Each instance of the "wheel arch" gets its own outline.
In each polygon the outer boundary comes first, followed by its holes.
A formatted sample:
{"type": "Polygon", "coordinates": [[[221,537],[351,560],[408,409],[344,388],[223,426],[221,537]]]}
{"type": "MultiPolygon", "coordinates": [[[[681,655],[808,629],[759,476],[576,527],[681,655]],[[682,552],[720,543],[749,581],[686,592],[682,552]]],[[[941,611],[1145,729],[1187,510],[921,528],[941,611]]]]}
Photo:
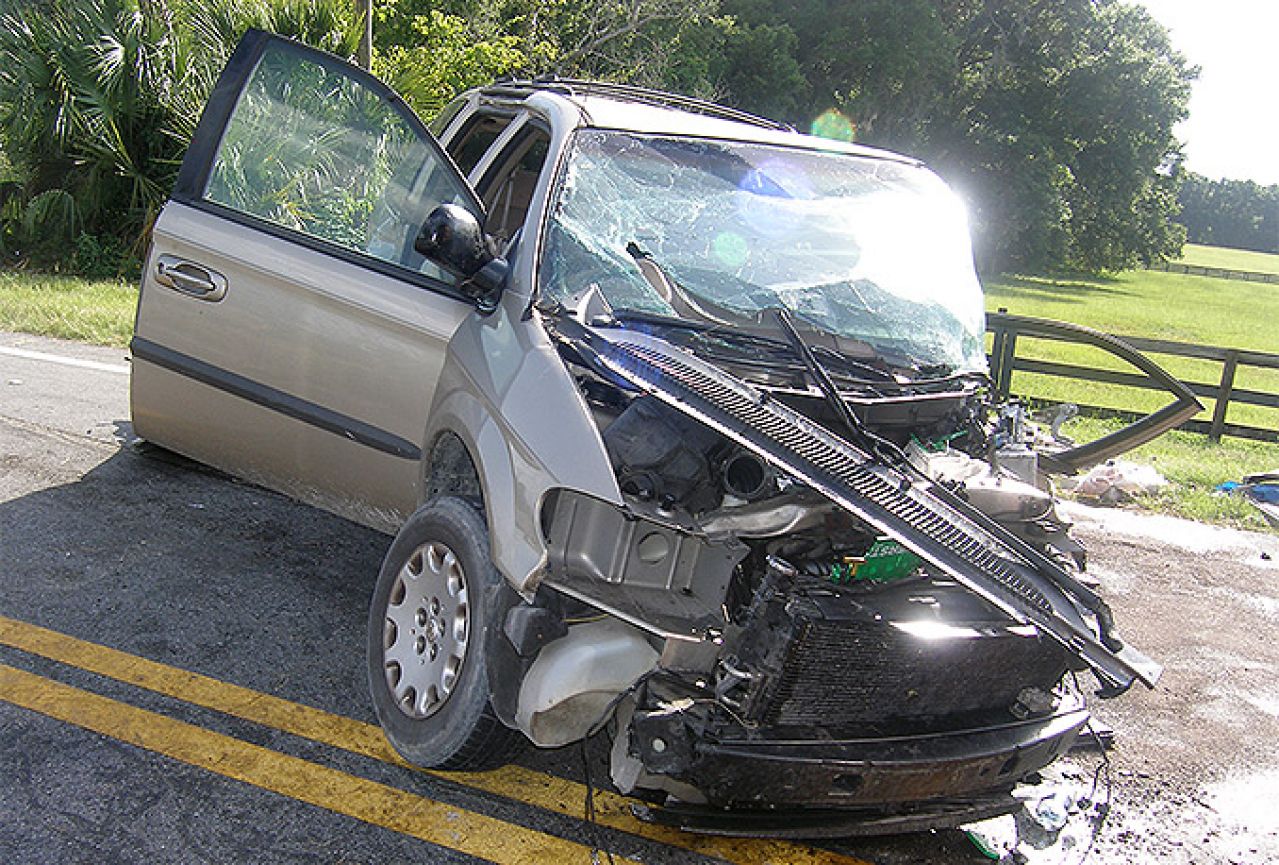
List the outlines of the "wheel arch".
{"type": "Polygon", "coordinates": [[[424,471],[421,485],[423,502],[442,496],[456,496],[472,502],[482,515],[486,515],[484,491],[478,467],[469,447],[459,434],[448,428],[439,432],[430,444],[426,458],[423,462],[424,471]]]}

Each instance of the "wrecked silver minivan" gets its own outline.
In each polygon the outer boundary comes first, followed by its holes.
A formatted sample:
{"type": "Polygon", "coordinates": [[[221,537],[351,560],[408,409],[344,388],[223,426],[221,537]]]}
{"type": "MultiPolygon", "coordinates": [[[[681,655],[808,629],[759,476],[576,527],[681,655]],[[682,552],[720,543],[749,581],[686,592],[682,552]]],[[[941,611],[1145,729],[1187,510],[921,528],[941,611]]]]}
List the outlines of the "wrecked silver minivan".
{"type": "Polygon", "coordinates": [[[376,583],[369,619],[368,665],[374,705],[387,737],[410,762],[469,770],[503,763],[524,743],[556,748],[609,730],[613,784],[654,800],[649,818],[704,831],[780,835],[891,831],[951,824],[1009,810],[1011,786],[1066,752],[1089,717],[1071,674],[1091,670],[1105,697],[1157,679],[1160,669],[1119,638],[1109,608],[1083,576],[1084,554],[1059,516],[1022,414],[991,404],[984,352],[984,313],[961,204],[934,174],[905,156],[810,137],[730,109],[637,88],[562,80],[500,84],[464,95],[428,129],[376,79],[322,53],[252,30],[237,49],[208,104],[172,198],[156,223],[133,344],[133,423],[142,437],[396,535],[376,583]]]}

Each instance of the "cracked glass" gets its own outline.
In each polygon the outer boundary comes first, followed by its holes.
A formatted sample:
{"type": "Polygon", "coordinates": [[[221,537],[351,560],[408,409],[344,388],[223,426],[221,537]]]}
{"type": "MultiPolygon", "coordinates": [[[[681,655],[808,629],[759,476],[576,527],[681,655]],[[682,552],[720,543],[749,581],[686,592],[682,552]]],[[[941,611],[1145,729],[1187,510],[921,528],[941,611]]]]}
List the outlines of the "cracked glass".
{"type": "Polygon", "coordinates": [[[881,354],[918,365],[939,365],[955,371],[985,370],[983,293],[974,271],[964,208],[956,195],[934,174],[918,165],[881,158],[752,143],[645,135],[586,129],[575,136],[554,205],[541,268],[541,295],[570,306],[594,286],[614,309],[698,319],[721,325],[759,326],[763,310],[785,306],[801,326],[867,345],[881,354]],[[666,286],[640,268],[641,260],[650,261],[668,277],[666,286]]]}

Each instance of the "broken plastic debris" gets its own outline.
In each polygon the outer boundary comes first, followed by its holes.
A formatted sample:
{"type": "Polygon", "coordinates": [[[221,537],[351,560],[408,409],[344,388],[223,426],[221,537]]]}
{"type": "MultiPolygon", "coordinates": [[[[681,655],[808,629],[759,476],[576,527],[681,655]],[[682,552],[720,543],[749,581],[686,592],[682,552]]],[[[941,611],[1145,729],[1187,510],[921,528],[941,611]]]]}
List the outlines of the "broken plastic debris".
{"type": "Polygon", "coordinates": [[[1279,481],[1249,481],[1246,477],[1243,483],[1231,481],[1219,485],[1215,490],[1222,492],[1238,494],[1260,502],[1272,504],[1279,504],[1279,481]]]}
{"type": "Polygon", "coordinates": [[[1279,470],[1244,476],[1242,482],[1229,481],[1216,486],[1216,492],[1241,495],[1257,508],[1262,515],[1272,526],[1279,528],[1279,470]]]}
{"type": "Polygon", "coordinates": [[[962,827],[969,840],[983,856],[995,861],[1001,861],[1011,856],[1018,844],[1018,832],[1015,818],[1010,815],[1004,815],[962,827]]]}
{"type": "Polygon", "coordinates": [[[1062,484],[1082,497],[1095,499],[1104,503],[1111,504],[1127,500],[1134,495],[1158,491],[1168,485],[1168,481],[1153,467],[1122,460],[1111,460],[1095,467],[1072,484],[1062,484]]]}
{"type": "Polygon", "coordinates": [[[1074,803],[1074,797],[1064,792],[1058,791],[1041,798],[1036,804],[1032,813],[1038,825],[1048,833],[1058,833],[1065,826],[1068,820],[1070,811],[1074,803]]]}

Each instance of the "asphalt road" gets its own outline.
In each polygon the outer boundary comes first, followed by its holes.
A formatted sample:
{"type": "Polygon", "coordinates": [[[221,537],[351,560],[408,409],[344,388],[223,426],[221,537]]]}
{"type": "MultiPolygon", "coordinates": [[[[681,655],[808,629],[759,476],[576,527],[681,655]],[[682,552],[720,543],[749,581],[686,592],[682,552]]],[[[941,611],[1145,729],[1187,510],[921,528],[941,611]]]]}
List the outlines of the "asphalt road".
{"type": "MultiPolygon", "coordinates": [[[[707,839],[657,829],[634,820],[623,797],[597,790],[595,824],[586,822],[582,749],[531,753],[509,770],[465,776],[429,774],[400,765],[374,726],[361,657],[368,592],[389,538],[252,486],[133,445],[128,420],[125,352],[0,334],[0,861],[11,863],[116,862],[591,862],[593,848],[641,863],[986,862],[958,831],[816,846],[707,839]]],[[[1279,802],[1278,537],[1198,530],[1191,524],[1080,509],[1080,528],[1129,639],[1168,666],[1161,687],[1104,704],[1097,713],[1117,731],[1110,759],[1113,804],[1087,859],[1102,862],[1261,862],[1279,859],[1279,821],[1260,801],[1279,802]]],[[[1093,824],[1078,814],[1073,848],[1058,842],[1031,860],[1079,862],[1093,824]]],[[[1053,777],[1088,786],[1099,758],[1081,753],[1053,777]]],[[[586,756],[597,784],[608,776],[598,747],[586,756]]]]}

